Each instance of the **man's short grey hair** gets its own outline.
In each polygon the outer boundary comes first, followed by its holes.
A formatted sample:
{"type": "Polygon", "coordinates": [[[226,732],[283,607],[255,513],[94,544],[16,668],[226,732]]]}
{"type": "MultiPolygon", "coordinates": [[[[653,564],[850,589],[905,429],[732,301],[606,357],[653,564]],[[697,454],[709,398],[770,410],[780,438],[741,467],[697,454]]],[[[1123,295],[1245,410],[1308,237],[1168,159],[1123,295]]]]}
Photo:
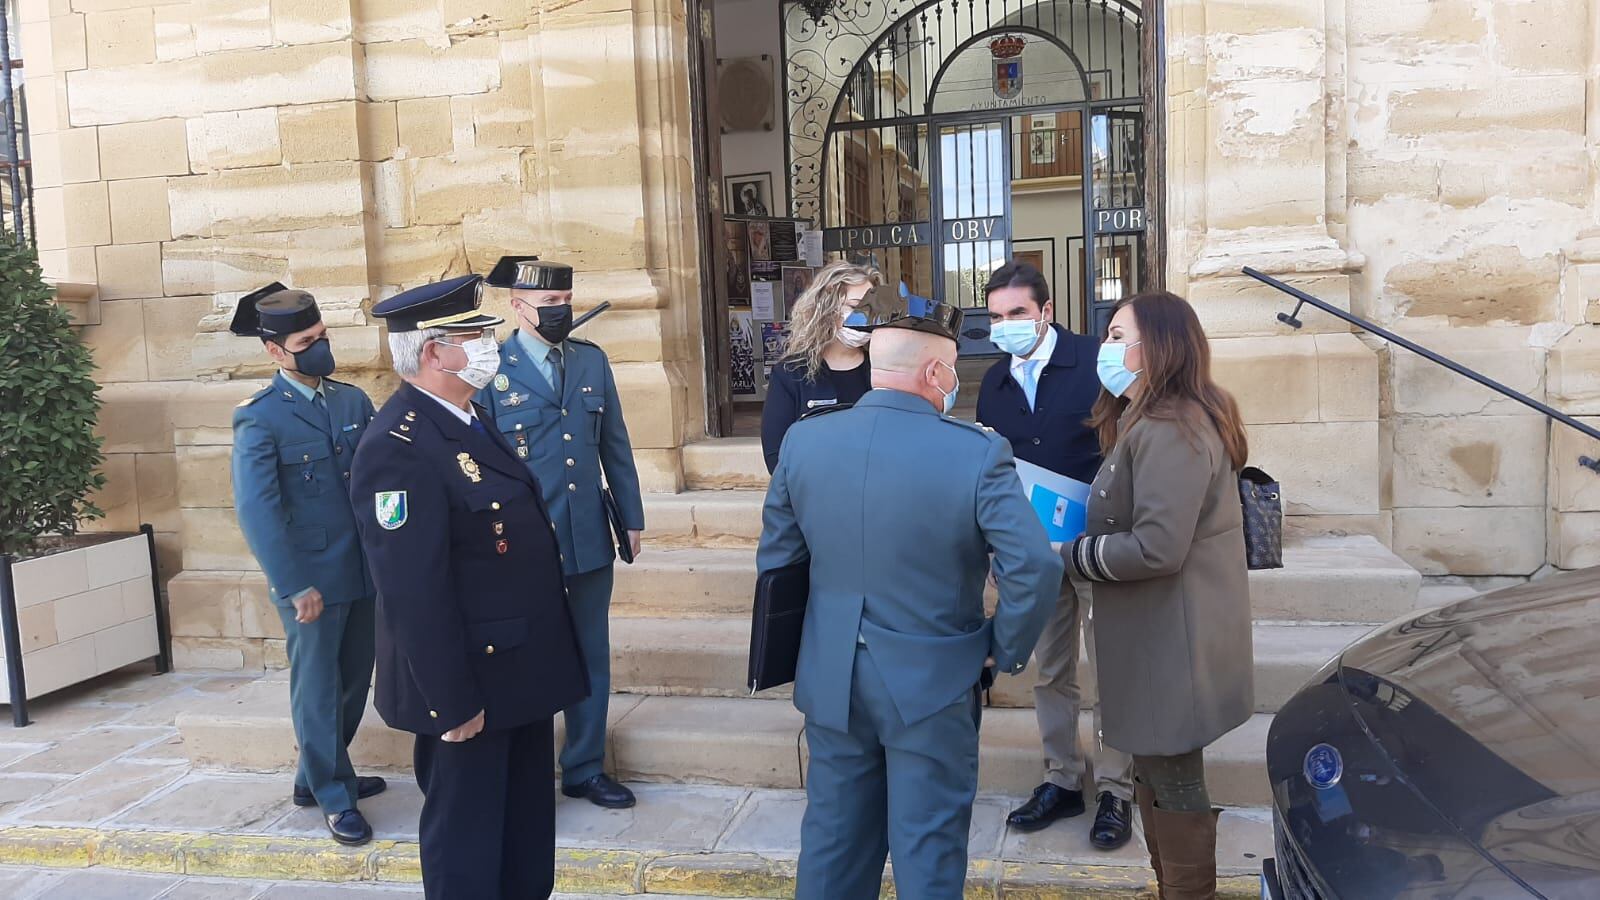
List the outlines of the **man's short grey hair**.
{"type": "Polygon", "coordinates": [[[449,332],[438,328],[429,328],[403,332],[389,332],[388,339],[394,369],[401,377],[414,378],[420,374],[420,359],[423,349],[428,342],[446,337],[449,332]]]}

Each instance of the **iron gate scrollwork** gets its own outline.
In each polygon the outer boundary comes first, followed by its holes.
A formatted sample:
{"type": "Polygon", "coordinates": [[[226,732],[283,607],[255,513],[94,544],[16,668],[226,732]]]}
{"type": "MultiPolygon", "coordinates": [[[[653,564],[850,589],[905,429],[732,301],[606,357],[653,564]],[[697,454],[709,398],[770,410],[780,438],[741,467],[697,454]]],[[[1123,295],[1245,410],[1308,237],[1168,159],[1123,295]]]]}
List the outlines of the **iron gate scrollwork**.
{"type": "MultiPolygon", "coordinates": [[[[1096,230],[1097,210],[1136,210],[1144,204],[1142,6],[1134,0],[835,0],[819,18],[804,4],[790,0],[782,14],[791,214],[829,227],[860,226],[872,234],[932,234],[931,246],[904,241],[875,255],[880,267],[892,252],[892,268],[934,272],[968,268],[966,259],[946,264],[946,254],[967,252],[938,239],[951,216],[1010,216],[1011,180],[1058,173],[1081,178],[1082,232],[1091,248],[1072,281],[1085,287],[1098,310],[1114,301],[1123,287],[1093,275],[1097,262],[1121,269],[1141,239],[1134,230],[1096,230]],[[970,197],[944,196],[953,163],[963,165],[970,197]],[[1042,112],[1050,121],[1018,131],[1012,121],[1042,112]],[[1003,196],[980,197],[977,182],[992,192],[1003,196]]],[[[973,256],[971,270],[980,273],[1010,247],[1008,238],[973,256]]],[[[1142,213],[1126,212],[1117,222],[1142,221],[1142,213]]],[[[957,296],[970,305],[973,293],[964,286],[957,296]]],[[[933,290],[944,300],[947,284],[933,290]]]]}

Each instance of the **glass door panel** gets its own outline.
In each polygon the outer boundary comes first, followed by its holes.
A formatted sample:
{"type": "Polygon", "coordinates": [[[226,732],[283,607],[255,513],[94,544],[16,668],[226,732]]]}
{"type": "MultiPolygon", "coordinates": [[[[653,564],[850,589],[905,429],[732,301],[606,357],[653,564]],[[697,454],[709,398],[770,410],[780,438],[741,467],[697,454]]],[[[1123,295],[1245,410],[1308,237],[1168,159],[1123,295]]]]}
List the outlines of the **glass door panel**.
{"type": "Polygon", "coordinates": [[[934,237],[939,243],[942,264],[941,297],[944,302],[966,308],[983,306],[982,289],[990,274],[1007,261],[1009,249],[1008,218],[1010,195],[1008,121],[943,126],[940,130],[940,217],[934,237]]]}

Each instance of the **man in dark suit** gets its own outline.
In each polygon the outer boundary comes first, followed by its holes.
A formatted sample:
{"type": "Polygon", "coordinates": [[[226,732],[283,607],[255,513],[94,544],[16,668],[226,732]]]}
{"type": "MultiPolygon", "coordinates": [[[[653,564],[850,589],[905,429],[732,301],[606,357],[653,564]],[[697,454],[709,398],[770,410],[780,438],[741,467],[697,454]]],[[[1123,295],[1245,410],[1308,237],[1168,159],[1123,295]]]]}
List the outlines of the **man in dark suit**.
{"type": "Polygon", "coordinates": [[[389,726],[416,734],[415,770],[424,798],[419,831],[423,884],[428,900],[519,900],[550,895],[554,881],[553,714],[587,697],[589,687],[567,602],[558,542],[537,482],[508,445],[486,426],[471,397],[491,381],[500,362],[493,327],[503,320],[478,312],[479,276],[470,275],[401,293],[375,306],[372,314],[386,320],[395,370],[406,382],[379,411],[357,453],[351,480],[361,533],[378,589],[376,707],[389,726]]]}
{"type": "MultiPolygon", "coordinates": [[[[1097,438],[1086,424],[1101,389],[1095,366],[1099,342],[1095,337],[1073,334],[1055,323],[1049,284],[1035,266],[1015,261],[995,271],[985,287],[993,343],[1009,355],[989,368],[982,382],[977,410],[978,420],[1010,440],[1015,457],[1088,484],[1102,464],[1097,438]]],[[[1010,814],[1008,825],[1022,831],[1033,831],[1084,812],[1085,762],[1077,731],[1081,692],[1077,675],[1080,622],[1089,630],[1090,586],[1069,576],[1063,578],[1056,609],[1035,650],[1040,672],[1034,701],[1043,745],[1045,779],[1028,802],[1010,814]]],[[[1131,761],[1126,754],[1098,743],[1093,763],[1098,808],[1091,829],[1091,842],[1103,849],[1120,848],[1131,836],[1131,761]]],[[[1099,703],[1094,706],[1097,737],[1099,703]]]]}

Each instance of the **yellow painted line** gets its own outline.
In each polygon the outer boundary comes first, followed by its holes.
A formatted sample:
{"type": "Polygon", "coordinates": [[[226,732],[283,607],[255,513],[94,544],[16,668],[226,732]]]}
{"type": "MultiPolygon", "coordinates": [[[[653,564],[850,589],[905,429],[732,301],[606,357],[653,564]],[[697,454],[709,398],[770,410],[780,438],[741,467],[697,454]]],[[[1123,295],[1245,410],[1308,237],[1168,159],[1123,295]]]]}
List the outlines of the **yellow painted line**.
{"type": "MultiPolygon", "coordinates": [[[[375,841],[363,847],[343,847],[326,838],[77,828],[0,827],[0,864],[61,868],[101,868],[158,873],[264,880],[413,883],[421,880],[418,846],[414,841],[375,841]]],[[[795,890],[796,866],[794,859],[776,859],[748,853],[672,853],[631,850],[557,848],[557,891],[580,894],[634,895],[643,893],[732,898],[792,898],[795,890]]],[[[965,900],[1099,900],[1154,897],[1154,887],[1149,870],[1117,866],[1084,866],[973,860],[968,872],[965,900]]],[[[1240,900],[1259,896],[1255,877],[1220,878],[1219,897],[1240,900]]],[[[883,897],[894,900],[892,882],[886,875],[883,897]]]]}

